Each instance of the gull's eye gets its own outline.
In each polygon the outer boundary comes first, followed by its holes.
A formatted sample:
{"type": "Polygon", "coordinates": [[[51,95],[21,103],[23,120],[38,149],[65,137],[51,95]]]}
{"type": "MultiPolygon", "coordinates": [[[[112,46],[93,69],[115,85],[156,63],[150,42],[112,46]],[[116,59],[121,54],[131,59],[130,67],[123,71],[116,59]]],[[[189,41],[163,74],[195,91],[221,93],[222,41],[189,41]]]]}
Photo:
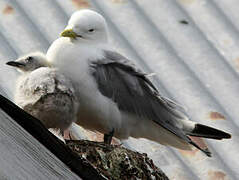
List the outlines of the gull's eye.
{"type": "Polygon", "coordinates": [[[26,58],[27,63],[28,62],[31,62],[33,59],[34,58],[30,56],[26,58]]]}
{"type": "Polygon", "coordinates": [[[94,29],[89,29],[88,32],[94,32],[94,29]]]}

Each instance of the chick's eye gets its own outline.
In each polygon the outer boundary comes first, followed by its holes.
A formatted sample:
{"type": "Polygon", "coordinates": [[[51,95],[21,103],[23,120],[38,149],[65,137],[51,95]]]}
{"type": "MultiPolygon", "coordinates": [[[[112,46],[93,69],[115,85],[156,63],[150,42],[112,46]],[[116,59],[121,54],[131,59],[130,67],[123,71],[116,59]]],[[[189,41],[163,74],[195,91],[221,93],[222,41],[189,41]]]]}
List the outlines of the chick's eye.
{"type": "Polygon", "coordinates": [[[29,62],[33,60],[34,59],[30,56],[28,57],[27,57],[26,61],[29,62]]]}
{"type": "Polygon", "coordinates": [[[90,29],[87,31],[91,32],[94,32],[94,29],[90,29]]]}

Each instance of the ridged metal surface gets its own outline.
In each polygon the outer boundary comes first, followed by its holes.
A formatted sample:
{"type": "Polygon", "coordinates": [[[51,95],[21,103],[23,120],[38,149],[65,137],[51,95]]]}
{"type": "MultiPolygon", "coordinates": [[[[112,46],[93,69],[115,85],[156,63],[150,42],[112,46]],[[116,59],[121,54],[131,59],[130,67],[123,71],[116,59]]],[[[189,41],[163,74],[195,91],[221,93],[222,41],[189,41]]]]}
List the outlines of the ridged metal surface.
{"type": "Polygon", "coordinates": [[[62,162],[47,149],[35,139],[16,122],[1,109],[0,110],[0,162],[0,180],[43,180],[45,179],[56,180],[62,179],[63,180],[81,180],[81,178],[74,173],[62,162]]]}
{"type": "Polygon", "coordinates": [[[190,152],[180,151],[172,148],[168,148],[146,140],[129,139],[123,143],[128,147],[138,151],[147,153],[162,170],[172,179],[239,179],[239,115],[238,111],[239,107],[239,19],[238,9],[239,0],[133,0],[40,0],[0,0],[0,7],[0,84],[0,91],[7,94],[11,98],[13,97],[14,85],[17,73],[3,64],[8,60],[13,59],[22,54],[36,50],[46,51],[48,47],[64,28],[71,14],[81,8],[91,8],[101,13],[107,20],[110,31],[110,41],[118,51],[131,59],[147,72],[154,72],[158,75],[152,79],[163,94],[179,102],[187,108],[187,112],[192,120],[222,129],[232,134],[232,139],[221,141],[205,140],[213,154],[213,158],[208,158],[197,150],[190,152]]]}

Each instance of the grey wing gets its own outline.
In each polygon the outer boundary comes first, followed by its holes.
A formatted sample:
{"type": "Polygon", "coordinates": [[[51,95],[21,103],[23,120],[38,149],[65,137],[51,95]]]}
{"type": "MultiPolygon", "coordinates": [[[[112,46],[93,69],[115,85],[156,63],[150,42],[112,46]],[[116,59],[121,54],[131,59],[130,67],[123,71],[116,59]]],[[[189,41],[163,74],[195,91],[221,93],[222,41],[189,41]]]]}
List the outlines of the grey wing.
{"type": "Polygon", "coordinates": [[[91,63],[91,68],[93,77],[94,77],[100,91],[103,95],[113,100],[118,106],[118,108],[122,111],[133,114],[141,118],[145,118],[153,121],[164,128],[165,128],[174,134],[188,142],[191,141],[185,134],[181,129],[180,120],[185,118],[184,113],[179,112],[176,104],[169,100],[160,96],[159,92],[147,77],[145,73],[136,68],[131,62],[119,54],[111,51],[105,51],[105,58],[100,60],[95,61],[91,63]]]}

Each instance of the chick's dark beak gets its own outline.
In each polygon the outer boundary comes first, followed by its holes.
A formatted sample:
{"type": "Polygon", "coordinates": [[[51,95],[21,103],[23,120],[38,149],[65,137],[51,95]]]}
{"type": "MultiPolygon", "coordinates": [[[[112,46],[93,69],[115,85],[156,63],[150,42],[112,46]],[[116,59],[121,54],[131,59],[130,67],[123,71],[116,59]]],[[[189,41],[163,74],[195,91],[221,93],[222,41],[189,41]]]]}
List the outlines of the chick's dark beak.
{"type": "Polygon", "coordinates": [[[21,67],[25,66],[25,64],[18,62],[14,61],[10,61],[6,63],[7,65],[17,67],[21,67]]]}

